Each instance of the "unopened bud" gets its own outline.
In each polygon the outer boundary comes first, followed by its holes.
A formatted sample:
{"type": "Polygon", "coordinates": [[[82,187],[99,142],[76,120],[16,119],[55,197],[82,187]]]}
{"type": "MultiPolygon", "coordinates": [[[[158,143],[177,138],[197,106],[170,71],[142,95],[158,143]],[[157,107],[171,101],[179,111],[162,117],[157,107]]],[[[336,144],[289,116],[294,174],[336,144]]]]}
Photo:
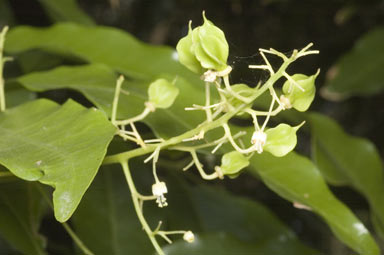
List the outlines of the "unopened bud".
{"type": "Polygon", "coordinates": [[[186,242],[190,243],[194,242],[195,238],[193,232],[191,231],[186,231],[183,236],[183,238],[186,242]]]}

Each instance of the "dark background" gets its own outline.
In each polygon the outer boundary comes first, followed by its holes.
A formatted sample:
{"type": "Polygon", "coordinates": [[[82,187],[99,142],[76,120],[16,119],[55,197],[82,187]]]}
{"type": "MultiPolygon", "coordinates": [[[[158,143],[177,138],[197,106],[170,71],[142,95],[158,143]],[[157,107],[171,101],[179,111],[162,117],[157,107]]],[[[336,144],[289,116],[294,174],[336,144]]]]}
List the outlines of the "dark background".
{"type": "MultiPolygon", "coordinates": [[[[186,34],[188,21],[192,19],[194,27],[202,23],[201,13],[205,9],[207,17],[224,31],[230,46],[229,62],[234,68],[233,80],[254,84],[265,77],[261,74],[248,69],[247,65],[262,63],[257,49],[272,47],[288,53],[293,49],[303,47],[312,41],[315,45],[314,49],[320,50],[320,54],[308,57],[294,64],[296,69],[305,74],[314,74],[318,67],[322,70],[317,82],[318,92],[326,82],[327,71],[341,56],[349,51],[360,37],[370,30],[384,24],[384,1],[374,0],[347,1],[335,0],[262,0],[258,1],[246,0],[199,1],[183,0],[79,0],[81,7],[100,25],[113,26],[126,30],[141,40],[153,44],[164,44],[174,47],[180,38],[186,34]]],[[[259,200],[268,206],[296,232],[301,240],[328,254],[348,254],[346,248],[334,239],[327,226],[310,212],[293,209],[291,204],[280,198],[270,191],[260,182],[242,174],[238,179],[225,182],[228,188],[238,194],[259,200]]],[[[384,136],[382,130],[384,123],[384,93],[368,97],[351,98],[342,102],[331,102],[324,99],[318,93],[311,110],[319,111],[336,119],[349,133],[370,139],[378,148],[382,157],[384,156],[384,136]]],[[[38,26],[46,26],[53,24],[37,1],[27,0],[10,0],[9,3],[15,16],[11,24],[16,25],[24,24],[38,26]]],[[[346,188],[333,188],[336,194],[364,221],[368,218],[366,202],[353,190],[346,188]]],[[[307,145],[300,145],[308,155],[307,145]]],[[[308,142],[309,138],[304,135],[302,140],[308,142]]],[[[56,232],[47,228],[48,232],[56,232]]]]}

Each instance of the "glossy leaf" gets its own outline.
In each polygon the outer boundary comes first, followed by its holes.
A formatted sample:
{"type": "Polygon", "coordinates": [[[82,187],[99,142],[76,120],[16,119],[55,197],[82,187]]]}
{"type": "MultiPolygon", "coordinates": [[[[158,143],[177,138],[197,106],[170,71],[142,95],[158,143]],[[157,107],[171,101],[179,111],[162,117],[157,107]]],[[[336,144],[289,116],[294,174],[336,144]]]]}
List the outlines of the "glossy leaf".
{"type": "Polygon", "coordinates": [[[94,23],[90,17],[83,11],[77,3],[77,0],[57,0],[53,1],[49,0],[38,0],[45,9],[48,15],[52,20],[57,22],[60,21],[64,21],[75,22],[80,24],[89,25],[93,25],[94,23]]]}
{"type": "Polygon", "coordinates": [[[20,181],[12,181],[7,183],[1,183],[0,188],[0,234],[12,247],[26,255],[42,255],[47,254],[44,250],[44,239],[38,234],[38,230],[42,214],[42,205],[41,196],[33,184],[20,181]]]}
{"type": "Polygon", "coordinates": [[[316,164],[330,183],[337,185],[350,185],[362,193],[368,200],[372,209],[376,215],[379,225],[384,228],[384,185],[383,166],[378,152],[373,143],[365,139],[351,136],[344,132],[340,126],[333,120],[323,115],[313,113],[309,115],[312,132],[312,156],[316,164]]]}
{"type": "Polygon", "coordinates": [[[336,95],[337,97],[362,96],[373,94],[383,90],[384,86],[384,72],[381,70],[384,62],[384,27],[380,27],[370,31],[358,40],[353,48],[339,60],[333,68],[329,71],[329,75],[331,78],[326,85],[326,90],[331,93],[336,95]]]}
{"type": "Polygon", "coordinates": [[[379,250],[374,240],[368,231],[355,215],[331,193],[318,169],[310,160],[293,152],[284,157],[278,158],[266,153],[255,155],[250,159],[250,163],[251,172],[261,177],[267,186],[284,198],[293,202],[297,202],[310,208],[324,219],[338,238],[358,253],[366,255],[376,255],[380,254],[379,250]]]}
{"type": "Polygon", "coordinates": [[[31,181],[39,181],[55,188],[53,195],[54,210],[56,219],[62,222],[68,220],[77,206],[86,190],[92,181],[106,153],[106,149],[114,134],[115,128],[107,120],[103,113],[95,109],[87,109],[70,100],[62,106],[50,101],[43,99],[24,104],[18,107],[11,109],[0,115],[0,141],[0,163],[6,167],[19,178],[31,181]]]}
{"type": "Polygon", "coordinates": [[[10,30],[7,35],[7,39],[5,43],[5,51],[10,54],[20,54],[21,52],[33,49],[39,49],[58,54],[76,57],[87,61],[91,63],[102,63],[116,70],[132,77],[151,80],[155,79],[157,75],[166,74],[185,77],[197,84],[202,84],[198,77],[178,63],[176,52],[170,48],[162,46],[152,46],[139,41],[129,34],[121,30],[115,28],[101,27],[91,27],[68,23],[61,23],[48,28],[37,28],[24,26],[20,26],[10,30]]]}
{"type": "MultiPolygon", "coordinates": [[[[84,65],[86,66],[64,67],[60,67],[50,71],[33,73],[20,77],[18,80],[22,85],[31,90],[40,92],[53,89],[64,88],[69,88],[74,89],[82,93],[93,103],[100,109],[110,116],[112,109],[112,104],[117,76],[111,69],[103,65],[84,65]]],[[[204,99],[204,93],[193,85],[182,78],[178,77],[175,82],[175,86],[179,89],[180,93],[171,107],[167,109],[157,109],[143,121],[150,126],[157,135],[164,138],[171,137],[186,131],[194,127],[204,120],[204,113],[195,111],[186,112],[183,108],[190,106],[194,103],[202,104],[204,99]],[[182,119],[178,116],[186,116],[182,119]],[[172,122],[172,125],[167,125],[172,122]]],[[[121,119],[132,117],[140,113],[144,108],[144,103],[148,100],[147,91],[150,81],[126,81],[121,88],[129,92],[129,95],[122,93],[120,97],[117,117],[121,119]]],[[[171,80],[175,77],[166,76],[167,80],[171,80]]]]}

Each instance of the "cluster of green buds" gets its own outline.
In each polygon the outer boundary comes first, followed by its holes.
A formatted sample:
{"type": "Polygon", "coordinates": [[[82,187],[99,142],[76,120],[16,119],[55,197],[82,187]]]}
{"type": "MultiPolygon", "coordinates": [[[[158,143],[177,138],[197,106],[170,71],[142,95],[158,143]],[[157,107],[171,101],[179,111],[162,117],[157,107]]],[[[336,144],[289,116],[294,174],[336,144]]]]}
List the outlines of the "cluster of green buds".
{"type": "MultiPolygon", "coordinates": [[[[266,151],[277,157],[283,157],[295,148],[297,141],[296,133],[303,124],[293,126],[283,123],[269,129],[266,125],[271,116],[275,116],[281,111],[293,108],[302,112],[309,108],[315,96],[315,80],[319,73],[309,76],[302,74],[290,75],[285,71],[289,64],[302,56],[319,53],[316,51],[308,51],[311,44],[300,51],[295,50],[290,58],[273,49],[268,50],[260,49],[260,54],[265,61],[265,65],[251,66],[250,67],[269,71],[273,82],[268,81],[254,88],[245,84],[229,84],[229,74],[232,69],[227,63],[229,48],[223,31],[208,20],[203,11],[203,24],[193,29],[190,21],[188,34],[180,40],[176,47],[180,63],[193,72],[198,73],[207,84],[215,85],[220,100],[211,105],[209,96],[206,97],[206,103],[205,107],[188,108],[188,110],[200,110],[204,109],[207,113],[207,121],[212,121],[211,109],[216,109],[212,116],[221,116],[220,113],[230,113],[235,112],[234,116],[248,114],[252,116],[255,127],[250,140],[250,148],[240,148],[232,136],[228,123],[222,125],[225,131],[225,136],[217,143],[222,144],[224,140],[230,142],[236,150],[223,155],[221,165],[215,167],[215,176],[220,177],[224,175],[234,177],[249,164],[248,159],[256,152],[260,154],[266,151]],[[269,91],[272,97],[268,112],[253,110],[253,102],[262,94],[269,91]],[[274,71],[265,54],[272,54],[282,58],[284,62],[278,71],[274,71]],[[276,90],[273,85],[281,77],[287,78],[281,90],[276,90]],[[261,116],[266,119],[260,128],[257,120],[261,116]]],[[[206,179],[211,179],[212,175],[201,174],[206,179]]],[[[199,166],[199,162],[195,162],[195,166],[199,166]]]]}
{"type": "MultiPolygon", "coordinates": [[[[302,74],[289,75],[286,71],[289,65],[299,58],[311,54],[317,54],[319,51],[309,50],[311,44],[300,50],[294,50],[291,56],[287,56],[273,49],[259,49],[265,65],[252,65],[248,67],[269,71],[270,77],[266,82],[251,86],[242,83],[234,84],[230,83],[229,75],[233,68],[227,64],[229,48],[223,31],[208,20],[203,11],[203,24],[193,29],[190,21],[188,34],[180,40],[176,47],[179,61],[188,69],[200,76],[205,83],[205,105],[194,105],[184,110],[203,110],[206,115],[206,120],[193,129],[166,140],[160,138],[148,140],[143,140],[135,127],[134,123],[142,120],[157,109],[166,109],[173,105],[179,93],[175,78],[172,82],[163,78],[156,79],[148,84],[148,98],[142,113],[132,118],[124,120],[116,120],[118,98],[123,82],[122,76],[117,82],[115,95],[113,103],[112,122],[118,129],[118,135],[141,146],[136,152],[141,155],[153,152],[143,163],[152,162],[153,175],[155,181],[152,187],[152,196],[146,196],[139,194],[131,182],[129,183],[135,203],[135,209],[144,228],[159,254],[164,254],[154,238],[157,234],[170,244],[169,234],[182,234],[185,242],[193,242],[196,236],[190,231],[160,231],[160,224],[153,232],[148,226],[144,218],[141,205],[145,201],[154,199],[160,208],[167,206],[167,201],[165,196],[168,192],[167,185],[157,177],[156,166],[160,151],[165,148],[187,152],[191,153],[192,161],[183,170],[195,166],[203,179],[210,180],[223,177],[236,178],[250,163],[250,158],[262,153],[269,153],[277,157],[283,157],[293,150],[297,143],[297,131],[304,123],[294,126],[284,123],[279,124],[273,128],[267,126],[270,119],[282,111],[292,108],[302,112],[309,108],[315,96],[315,80],[319,73],[309,76],[302,74]],[[231,144],[234,150],[227,152],[227,147],[222,157],[220,165],[214,167],[213,173],[207,174],[199,161],[198,150],[215,146],[211,152],[215,153],[225,143],[231,144]],[[229,121],[237,116],[248,117],[252,120],[254,126],[232,135],[229,121]],[[262,94],[268,93],[272,96],[269,105],[265,105],[263,110],[255,110],[254,103],[262,94]],[[211,130],[224,128],[224,135],[220,138],[209,142],[203,137],[211,130]],[[267,54],[278,56],[284,61],[275,71],[268,60],[267,54]],[[286,80],[281,89],[274,88],[275,82],[282,78],[286,80]],[[248,132],[248,144],[242,140],[248,132]],[[212,85],[216,90],[216,95],[211,94],[212,85]],[[125,130],[127,125],[132,130],[125,130]],[[259,125],[260,119],[264,122],[259,125]]],[[[126,174],[127,179],[132,178],[126,174]]]]}
{"type": "Polygon", "coordinates": [[[227,73],[228,68],[227,61],[229,52],[229,48],[223,31],[217,27],[205,17],[205,13],[203,11],[203,18],[204,22],[203,25],[192,29],[192,22],[189,23],[189,28],[188,35],[180,40],[176,47],[180,62],[190,70],[200,75],[204,74],[205,81],[215,81],[217,76],[223,76],[223,74],[227,73]]]}

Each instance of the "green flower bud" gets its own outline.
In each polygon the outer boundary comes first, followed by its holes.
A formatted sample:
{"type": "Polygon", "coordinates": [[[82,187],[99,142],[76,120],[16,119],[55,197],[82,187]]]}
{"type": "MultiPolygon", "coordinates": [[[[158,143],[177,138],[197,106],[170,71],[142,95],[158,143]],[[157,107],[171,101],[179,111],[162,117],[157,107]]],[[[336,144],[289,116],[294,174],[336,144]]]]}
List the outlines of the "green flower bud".
{"type": "Polygon", "coordinates": [[[274,128],[269,129],[265,131],[267,138],[266,142],[263,148],[264,150],[269,152],[275,156],[280,157],[284,156],[294,149],[296,145],[297,141],[296,131],[304,124],[304,122],[299,125],[295,127],[292,127],[286,124],[281,124],[274,128]]]}
{"type": "Polygon", "coordinates": [[[156,80],[150,84],[148,89],[149,101],[155,108],[167,108],[171,106],[175,100],[179,92],[179,90],[176,86],[165,79],[160,78],[156,80]]]}
{"type": "Polygon", "coordinates": [[[247,158],[241,153],[237,151],[234,151],[224,154],[221,160],[221,164],[220,169],[224,175],[227,175],[232,176],[238,174],[240,170],[241,170],[249,165],[249,162],[247,158]]]}
{"type": "Polygon", "coordinates": [[[193,72],[197,73],[201,73],[203,72],[202,67],[200,63],[197,59],[193,51],[192,50],[192,36],[191,21],[189,24],[189,28],[188,35],[181,39],[178,43],[176,47],[176,49],[178,53],[180,63],[187,67],[189,69],[193,72]]]}
{"type": "Polygon", "coordinates": [[[292,76],[292,79],[297,82],[297,83],[301,88],[294,84],[288,80],[284,83],[283,88],[283,92],[286,98],[288,98],[290,103],[292,107],[299,111],[303,112],[307,110],[312,102],[315,96],[315,90],[316,92],[315,84],[315,80],[319,73],[319,70],[315,75],[309,76],[302,74],[296,74],[292,76]]]}
{"type": "Polygon", "coordinates": [[[180,40],[176,48],[179,55],[180,62],[193,72],[200,73],[202,72],[202,68],[220,71],[224,70],[227,66],[226,64],[229,52],[229,47],[222,30],[221,30],[205,17],[205,13],[203,11],[203,17],[204,21],[203,25],[196,28],[191,31],[191,27],[190,26],[188,35],[180,40]]]}

